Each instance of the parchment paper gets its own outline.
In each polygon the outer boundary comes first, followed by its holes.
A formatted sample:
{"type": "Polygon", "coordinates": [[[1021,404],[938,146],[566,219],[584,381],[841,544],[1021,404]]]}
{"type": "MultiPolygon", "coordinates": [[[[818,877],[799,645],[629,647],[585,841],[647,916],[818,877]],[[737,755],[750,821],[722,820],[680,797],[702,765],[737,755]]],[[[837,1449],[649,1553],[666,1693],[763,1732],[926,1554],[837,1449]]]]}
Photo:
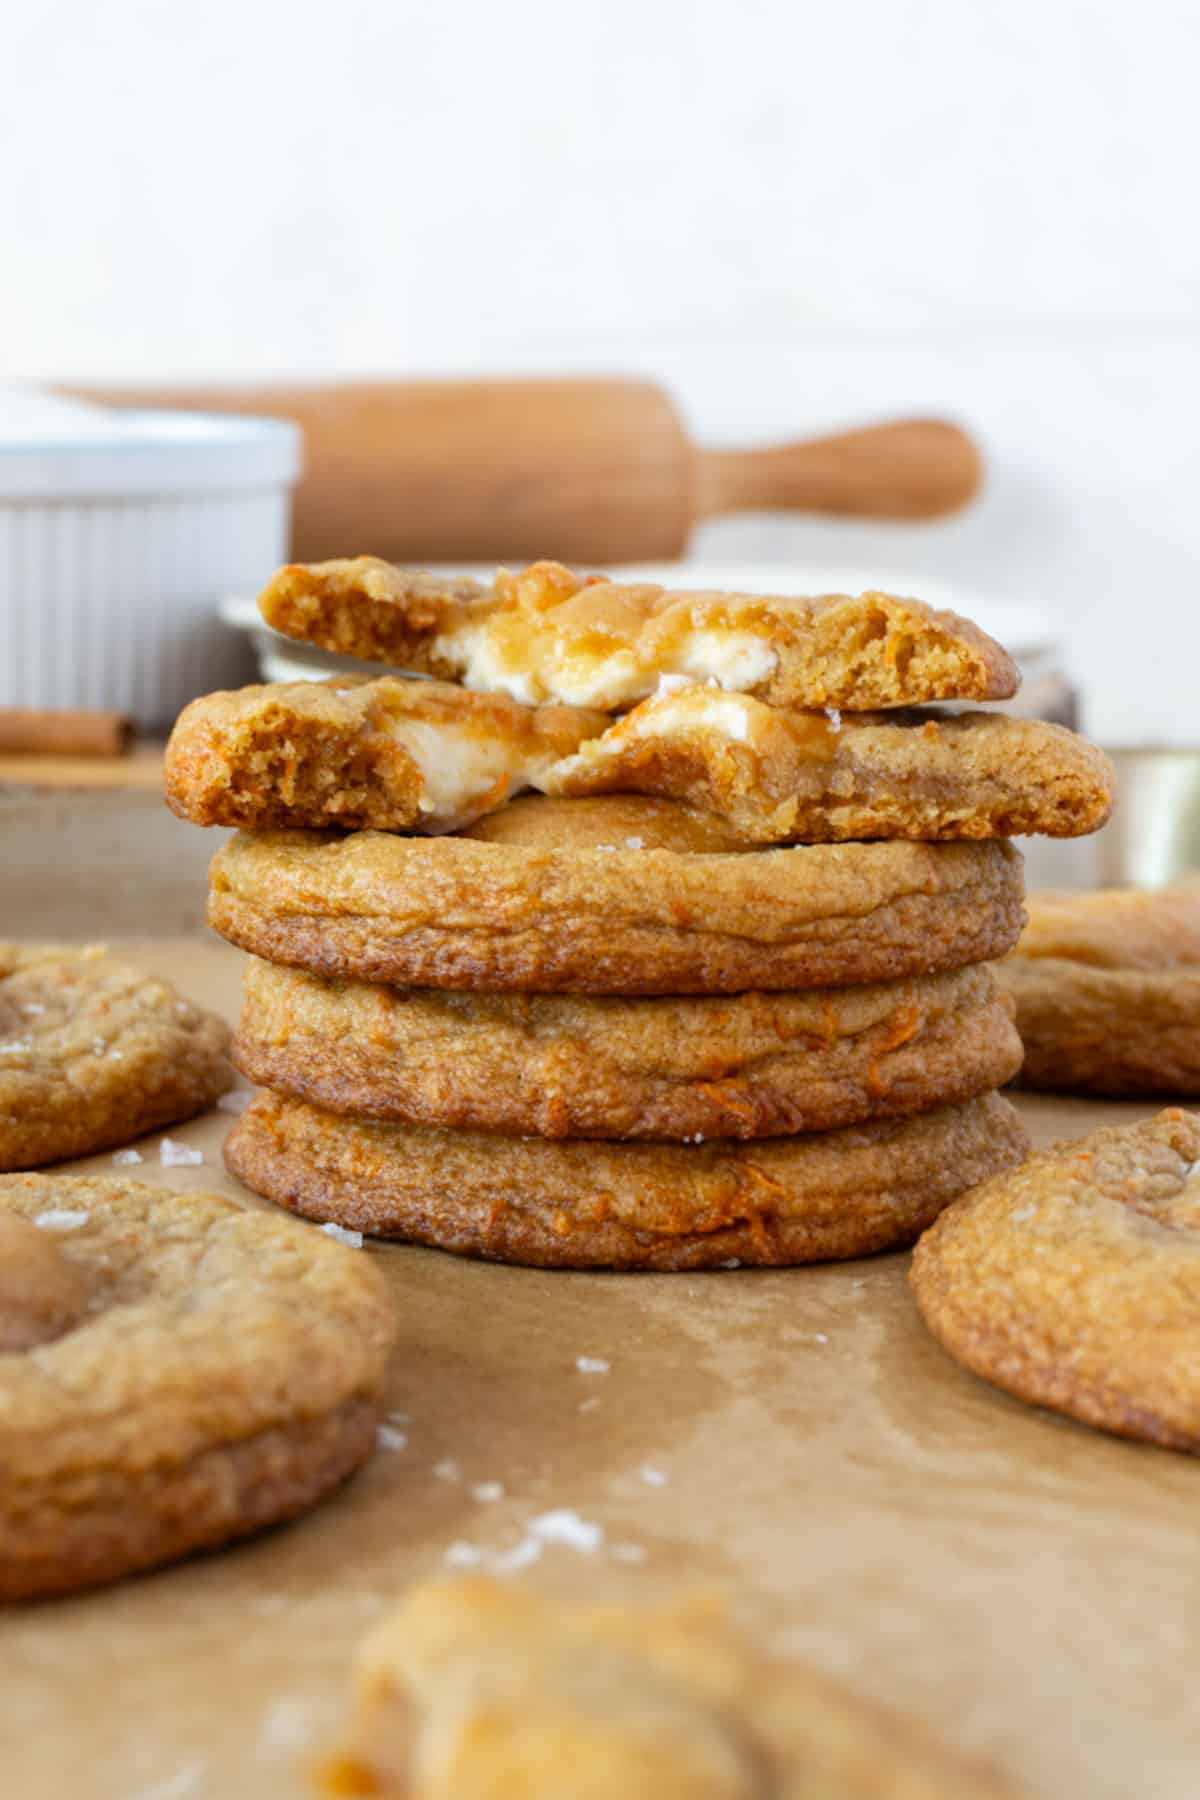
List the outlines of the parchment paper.
{"type": "MultiPolygon", "coordinates": [[[[549,1545],[523,1579],[579,1596],[655,1597],[688,1586],[718,1587],[772,1644],[801,1653],[1000,1762],[1042,1796],[1192,1800],[1200,1791],[1198,1462],[1126,1444],[1015,1403],[959,1370],[928,1336],[908,1297],[904,1254],[798,1271],[681,1276],[541,1274],[391,1245],[368,1250],[392,1283],[403,1326],[392,1382],[394,1447],[309,1518],[244,1546],[78,1598],[9,1612],[0,1623],[0,1793],[27,1800],[230,1800],[306,1794],[306,1771],[337,1721],[352,1647],[377,1613],[413,1579],[445,1568],[448,1547],[466,1543],[488,1559],[525,1540],[531,1519],[560,1508],[604,1529],[599,1549],[549,1545]],[[607,1361],[607,1373],[580,1373],[579,1356],[607,1361]]],[[[204,866],[219,838],[175,823],[149,795],[0,800],[0,936],[131,941],[135,957],[233,1018],[241,958],[201,930],[204,866]]],[[[204,1152],[203,1167],[162,1168],[156,1133],[136,1175],[174,1187],[214,1187],[257,1205],[223,1170],[219,1150],[230,1116],[220,1111],[169,1133],[204,1152]]],[[[1021,1100],[1035,1136],[1042,1142],[1149,1109],[1021,1100]]]]}

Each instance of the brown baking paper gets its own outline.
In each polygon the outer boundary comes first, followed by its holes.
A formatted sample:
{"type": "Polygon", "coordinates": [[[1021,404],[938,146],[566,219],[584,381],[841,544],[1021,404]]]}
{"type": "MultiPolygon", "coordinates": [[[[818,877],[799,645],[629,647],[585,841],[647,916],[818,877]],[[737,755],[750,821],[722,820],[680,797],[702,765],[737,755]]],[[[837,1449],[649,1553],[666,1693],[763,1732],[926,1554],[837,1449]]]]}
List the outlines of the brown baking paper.
{"type": "MultiPolygon", "coordinates": [[[[721,1589],[767,1641],[805,1655],[964,1745],[988,1752],[1039,1796],[1192,1800],[1200,1787],[1198,1551],[1200,1462],[1121,1442],[1016,1403],[958,1369],[928,1336],[907,1296],[905,1255],[792,1271],[659,1276],[547,1273],[473,1263],[414,1248],[365,1248],[389,1278],[402,1325],[391,1385],[391,1444],[341,1494],[302,1521],[239,1547],[74,1599],[9,1611],[0,1624],[0,1789],[28,1800],[287,1800],[307,1793],[306,1772],[339,1720],[349,1658],[364,1629],[407,1583],[479,1554],[487,1563],[530,1541],[530,1521],[565,1508],[568,1543],[547,1543],[523,1579],[579,1596],[652,1599],[686,1584],[721,1589]],[[608,1365],[581,1373],[580,1357],[608,1365]]],[[[233,1018],[241,959],[201,929],[205,861],[220,839],[176,823],[147,795],[0,800],[0,936],[133,941],[137,960],[233,1018]]],[[[141,1142],[139,1177],[174,1188],[214,1187],[257,1205],[222,1169],[220,1147],[230,1115],[221,1111],[141,1142]],[[162,1135],[202,1151],[202,1167],[162,1167],[162,1135]]],[[[1040,1142],[1149,1109],[1021,1099],[1040,1142]]],[[[108,1155],[77,1165],[105,1171],[108,1155]]]]}

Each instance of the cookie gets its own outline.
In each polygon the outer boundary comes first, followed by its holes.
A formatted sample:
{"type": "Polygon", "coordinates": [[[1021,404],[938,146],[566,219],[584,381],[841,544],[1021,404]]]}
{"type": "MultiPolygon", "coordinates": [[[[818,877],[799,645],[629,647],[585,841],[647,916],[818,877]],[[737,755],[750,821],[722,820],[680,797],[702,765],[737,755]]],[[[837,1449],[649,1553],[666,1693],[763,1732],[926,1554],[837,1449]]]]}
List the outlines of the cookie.
{"type": "Polygon", "coordinates": [[[1107,890],[1084,893],[1043,893],[1030,896],[1028,926],[1015,952],[996,969],[1002,985],[1015,1004],[1017,1024],[1026,1049],[1021,1084],[1032,1088],[1117,1098],[1162,1095],[1200,1096],[1200,882],[1155,891],[1107,890]]]}
{"type": "Polygon", "coordinates": [[[382,1410],[384,1368],[396,1332],[393,1309],[383,1281],[367,1257],[276,1215],[244,1209],[221,1197],[111,1179],[25,1175],[0,1178],[0,1469],[0,1600],[28,1599],[100,1584],[251,1533],[306,1510],[368,1458],[382,1410]]]}
{"type": "Polygon", "coordinates": [[[867,838],[967,839],[1028,834],[1071,837],[1097,830],[1111,813],[1114,775],[1106,756],[1086,740],[1054,724],[981,711],[952,716],[915,712],[856,714],[786,710],[703,686],[654,696],[546,772],[535,785],[553,794],[645,793],[682,801],[722,816],[748,841],[766,843],[845,841],[867,838]]]}
{"type": "Polygon", "coordinates": [[[501,695],[478,695],[441,682],[340,676],[327,681],[272,684],[207,695],[185,707],[171,734],[165,757],[165,794],[172,811],[196,824],[256,829],[341,827],[440,832],[466,824],[537,781],[548,768],[610,723],[605,714],[560,706],[526,707],[501,695]]]}
{"type": "Polygon", "coordinates": [[[209,1106],[233,1083],[228,1030],[222,1020],[184,1000],[168,982],[132,969],[96,947],[78,948],[0,944],[0,1169],[22,1169],[90,1154],[131,1140],[158,1127],[192,1117],[209,1106]]]}
{"type": "Polygon", "coordinates": [[[752,1138],[826,1129],[948,1105],[1004,1084],[1021,1064],[1021,1044],[986,966],[873,987],[776,994],[636,999],[588,996],[457,993],[325,980],[255,959],[248,964],[235,1059],[250,1079],[331,1111],[417,1125],[444,1126],[550,1138],[752,1138]]]}
{"type": "Polygon", "coordinates": [[[252,1190],[307,1217],[459,1253],[542,1267],[692,1270],[738,1263],[775,1266],[858,1256],[910,1243],[953,1197],[1024,1156],[1027,1139],[1012,1106],[996,1094],[907,1119],[797,1137],[682,1145],[500,1137],[471,1132],[420,1129],[344,1118],[268,1092],[238,1119],[224,1147],[227,1166],[252,1190]]]}
{"type": "Polygon", "coordinates": [[[210,865],[209,921],[226,938],[257,955],[333,977],[436,988],[625,994],[720,992],[863,984],[944,970],[1002,955],[1016,940],[1023,920],[1021,858],[1006,842],[827,845],[730,853],[738,839],[721,822],[664,801],[619,797],[566,800],[532,796],[513,802],[458,836],[426,839],[367,832],[340,838],[292,832],[235,837],[210,865]]]}
{"type": "Polygon", "coordinates": [[[934,1335],[965,1368],[1024,1400],[1059,1411],[1094,1427],[1179,1450],[1200,1451],[1200,1190],[1192,1171],[1200,1155],[1200,1119],[1174,1107],[1138,1124],[1109,1127],[1040,1154],[961,1199],[922,1239],[914,1255],[911,1278],[917,1305],[934,1335]]]}
{"type": "Polygon", "coordinates": [[[507,1794],[529,1800],[814,1800],[999,1800],[1013,1792],[989,1767],[950,1752],[914,1724],[796,1661],[767,1657],[742,1634],[719,1606],[704,1598],[652,1609],[598,1607],[541,1597],[512,1583],[477,1576],[422,1584],[372,1629],[357,1658],[344,1747],[324,1765],[322,1791],[329,1795],[371,1794],[387,1800],[491,1800],[507,1794]]]}
{"type": "Polygon", "coordinates": [[[949,699],[1001,699],[1016,693],[1020,675],[1008,654],[974,624],[956,614],[880,593],[812,598],[669,590],[649,582],[622,583],[578,574],[554,562],[537,562],[520,573],[498,572],[493,587],[398,569],[375,557],[281,568],[260,597],[261,614],[274,629],[329,651],[429,674],[532,704],[551,701],[618,711],[647,697],[665,674],[705,681],[784,707],[836,706],[855,710],[949,699]]]}

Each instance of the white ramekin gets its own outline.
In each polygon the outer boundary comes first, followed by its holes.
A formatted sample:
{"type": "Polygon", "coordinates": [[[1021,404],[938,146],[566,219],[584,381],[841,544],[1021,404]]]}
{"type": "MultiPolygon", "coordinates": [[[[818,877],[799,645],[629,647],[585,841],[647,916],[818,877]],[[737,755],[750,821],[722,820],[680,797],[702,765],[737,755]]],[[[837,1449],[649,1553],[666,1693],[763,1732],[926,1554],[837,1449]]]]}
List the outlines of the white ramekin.
{"type": "Polygon", "coordinates": [[[217,618],[216,601],[232,589],[257,589],[286,554],[291,491],[300,469],[302,435],[295,426],[275,420],[176,413],[114,413],[108,436],[92,427],[85,436],[0,443],[0,705],[120,709],[144,728],[162,727],[196,694],[251,679],[253,668],[244,637],[217,618]]]}

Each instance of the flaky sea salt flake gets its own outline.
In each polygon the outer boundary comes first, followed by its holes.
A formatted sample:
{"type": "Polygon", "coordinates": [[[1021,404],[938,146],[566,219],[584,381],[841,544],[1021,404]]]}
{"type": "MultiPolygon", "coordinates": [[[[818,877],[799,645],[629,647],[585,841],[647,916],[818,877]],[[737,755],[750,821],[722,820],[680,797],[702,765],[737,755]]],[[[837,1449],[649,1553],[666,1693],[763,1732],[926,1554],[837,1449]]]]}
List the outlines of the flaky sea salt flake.
{"type": "Polygon", "coordinates": [[[88,1223],[89,1215],[86,1210],[63,1208],[49,1208],[36,1215],[33,1222],[40,1229],[62,1232],[72,1232],[81,1228],[88,1223]]]}
{"type": "Polygon", "coordinates": [[[576,1360],[577,1371],[582,1374],[604,1374],[610,1372],[611,1364],[607,1359],[585,1355],[579,1355],[576,1360]]]}
{"type": "Polygon", "coordinates": [[[216,1103],[219,1110],[234,1115],[239,1115],[245,1111],[254,1099],[254,1090],[247,1088],[237,1088],[219,1096],[216,1103]]]}
{"type": "Polygon", "coordinates": [[[527,1535],[508,1550],[497,1553],[493,1558],[491,1566],[494,1572],[500,1574],[508,1574],[517,1573],[537,1562],[542,1555],[543,1545],[537,1538],[527,1535]]]}
{"type": "Polygon", "coordinates": [[[168,1167],[200,1166],[205,1162],[202,1150],[173,1139],[165,1135],[160,1141],[159,1150],[161,1166],[168,1167]]]}
{"type": "Polygon", "coordinates": [[[529,1525],[529,1532],[544,1543],[556,1543],[586,1554],[595,1553],[604,1544],[605,1530],[599,1523],[585,1519],[572,1509],[561,1508],[549,1511],[534,1518],[529,1525]]]}
{"type": "Polygon", "coordinates": [[[116,1151],[111,1158],[112,1164],[117,1167],[126,1167],[140,1165],[144,1160],[140,1152],[134,1148],[127,1148],[116,1151]]]}
{"type": "Polygon", "coordinates": [[[348,1247],[361,1249],[363,1244],[363,1232],[344,1227],[332,1221],[321,1224],[320,1229],[325,1235],[348,1247]]]}

